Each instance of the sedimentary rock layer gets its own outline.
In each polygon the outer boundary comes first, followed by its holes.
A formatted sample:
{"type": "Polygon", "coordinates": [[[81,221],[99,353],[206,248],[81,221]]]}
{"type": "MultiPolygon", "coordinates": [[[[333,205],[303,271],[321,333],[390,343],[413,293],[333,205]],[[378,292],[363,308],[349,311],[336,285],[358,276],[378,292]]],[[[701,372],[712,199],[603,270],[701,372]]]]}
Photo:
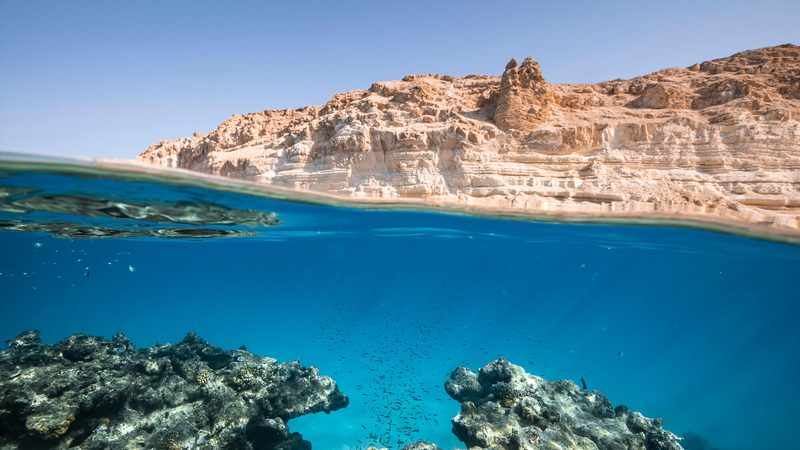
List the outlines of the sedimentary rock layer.
{"type": "Polygon", "coordinates": [[[509,450],[528,449],[583,449],[588,450],[609,449],[678,450],[682,448],[677,437],[662,428],[661,419],[650,419],[623,406],[612,407],[611,402],[600,392],[581,389],[571,381],[550,382],[527,373],[521,368],[501,358],[485,366],[477,374],[463,366],[453,371],[445,387],[450,396],[461,403],[461,412],[452,421],[454,434],[471,449],[509,450]]]}
{"type": "Polygon", "coordinates": [[[289,432],[285,421],[305,414],[332,411],[345,407],[349,402],[333,380],[295,362],[278,364],[274,359],[256,356],[244,350],[224,351],[191,334],[178,344],[160,345],[138,350],[120,333],[110,340],[84,335],[74,335],[53,345],[41,346],[37,332],[27,332],[10,341],[8,349],[0,352],[0,448],[111,449],[133,448],[152,449],[310,449],[311,445],[298,434],[289,432]]]}
{"type": "Polygon", "coordinates": [[[757,226],[774,233],[800,236],[800,46],[786,45],[743,52],[681,69],[668,69],[632,79],[577,85],[548,84],[538,63],[530,59],[509,62],[501,76],[472,75],[459,78],[440,75],[412,75],[396,81],[374,83],[369,89],[339,93],[323,106],[235,115],[209,133],[155,144],[139,155],[140,160],[166,167],[175,167],[359,199],[401,199],[420,203],[539,214],[618,217],[674,217],[757,226]]]}

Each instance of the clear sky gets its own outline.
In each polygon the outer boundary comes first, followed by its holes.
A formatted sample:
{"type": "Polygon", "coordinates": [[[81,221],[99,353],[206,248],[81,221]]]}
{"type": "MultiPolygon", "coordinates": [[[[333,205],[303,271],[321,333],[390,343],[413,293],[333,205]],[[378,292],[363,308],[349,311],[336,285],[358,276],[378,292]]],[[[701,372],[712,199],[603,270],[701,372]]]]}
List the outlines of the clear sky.
{"type": "Polygon", "coordinates": [[[508,58],[531,56],[541,62],[546,79],[556,83],[594,82],[616,78],[628,78],[667,67],[681,67],[748,49],[785,43],[800,44],[800,2],[796,0],[724,1],[548,1],[318,1],[137,1],[84,0],[52,1],[0,0],[0,145],[2,149],[75,156],[132,157],[156,141],[191,135],[192,131],[208,132],[231,114],[325,103],[335,92],[368,88],[373,81],[397,79],[409,73],[500,74],[508,58]]]}

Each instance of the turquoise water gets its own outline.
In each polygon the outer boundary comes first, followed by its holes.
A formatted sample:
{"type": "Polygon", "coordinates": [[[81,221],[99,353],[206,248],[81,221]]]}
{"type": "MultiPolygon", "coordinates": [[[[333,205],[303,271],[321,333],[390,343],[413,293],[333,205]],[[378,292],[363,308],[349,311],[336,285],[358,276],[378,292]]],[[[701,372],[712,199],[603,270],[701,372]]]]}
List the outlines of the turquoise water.
{"type": "Polygon", "coordinates": [[[11,169],[0,171],[0,339],[6,340],[27,329],[40,329],[44,341],[50,343],[76,332],[110,336],[121,330],[139,347],[180,340],[189,330],[226,349],[245,345],[254,353],[316,366],[337,381],[352,403],[344,410],[294,419],[288,425],[320,449],[362,448],[383,434],[390,449],[422,438],[446,448],[461,448],[451,433],[449,421],[460,407],[444,393],[443,382],[458,364],[478,368],[501,355],[547,379],[586,379],[589,388],[603,391],[615,405],[624,403],[648,416],[664,417],[664,427],[678,434],[696,432],[718,449],[797,448],[795,424],[800,417],[800,326],[800,246],[684,228],[538,223],[405,211],[371,211],[276,200],[225,191],[97,175],[11,169]]]}

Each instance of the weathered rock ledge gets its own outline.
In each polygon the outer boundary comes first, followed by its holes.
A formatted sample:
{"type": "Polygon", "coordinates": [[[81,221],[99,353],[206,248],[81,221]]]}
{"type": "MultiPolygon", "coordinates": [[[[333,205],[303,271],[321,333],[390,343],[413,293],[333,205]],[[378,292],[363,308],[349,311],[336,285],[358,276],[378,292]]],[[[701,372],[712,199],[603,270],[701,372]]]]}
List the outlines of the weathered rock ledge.
{"type": "Polygon", "coordinates": [[[244,350],[224,351],[191,334],[178,344],[160,345],[138,350],[120,333],[110,340],[84,335],[74,335],[53,345],[41,346],[37,332],[27,332],[10,341],[8,350],[0,351],[0,449],[39,448],[125,449],[130,448],[165,449],[310,449],[311,445],[298,434],[289,432],[285,421],[305,414],[332,411],[348,406],[348,398],[341,393],[333,380],[295,362],[278,364],[274,359],[256,356],[244,350]]]}
{"type": "Polygon", "coordinates": [[[800,47],[790,44],[744,52],[680,69],[668,69],[636,78],[581,85],[548,85],[539,64],[529,58],[519,64],[511,60],[501,77],[474,75],[458,78],[440,75],[412,75],[396,81],[374,83],[370,89],[339,93],[323,106],[235,115],[207,134],[156,143],[141,154],[138,159],[157,165],[252,180],[295,189],[327,193],[351,199],[400,199],[422,204],[454,206],[490,211],[513,211],[526,214],[601,217],[677,218],[755,227],[776,234],[800,236],[800,47]]]}

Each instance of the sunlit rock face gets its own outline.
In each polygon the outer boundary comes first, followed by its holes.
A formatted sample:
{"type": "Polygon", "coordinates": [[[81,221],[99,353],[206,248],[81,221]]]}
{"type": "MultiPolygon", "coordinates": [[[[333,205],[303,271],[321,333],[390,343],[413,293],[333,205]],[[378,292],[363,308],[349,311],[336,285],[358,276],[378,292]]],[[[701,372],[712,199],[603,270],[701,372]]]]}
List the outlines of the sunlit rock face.
{"type": "Polygon", "coordinates": [[[339,93],[323,106],[235,115],[207,134],[154,144],[138,157],[146,162],[354,198],[400,199],[483,209],[510,209],[524,213],[632,217],[682,217],[759,226],[775,233],[800,234],[800,46],[784,45],[744,52],[680,69],[668,69],[632,79],[579,85],[548,84],[539,64],[531,59],[509,62],[501,76],[472,75],[460,78],[438,75],[412,75],[397,81],[377,82],[368,89],[339,93]]]}

